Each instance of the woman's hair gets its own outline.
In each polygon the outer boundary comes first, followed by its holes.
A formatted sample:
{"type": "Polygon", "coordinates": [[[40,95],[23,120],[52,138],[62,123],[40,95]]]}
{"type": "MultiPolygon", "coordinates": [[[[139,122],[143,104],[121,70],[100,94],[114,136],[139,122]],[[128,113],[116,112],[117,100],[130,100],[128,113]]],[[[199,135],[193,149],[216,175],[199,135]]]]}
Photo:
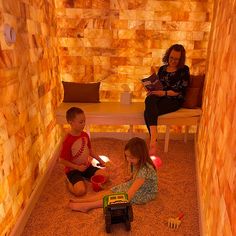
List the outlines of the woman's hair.
{"type": "Polygon", "coordinates": [[[181,56],[177,67],[179,68],[183,68],[185,64],[186,54],[185,48],[180,44],[175,44],[170,47],[170,48],[166,50],[164,57],[163,56],[162,60],[164,64],[168,64],[169,60],[169,57],[172,50],[179,52],[181,52],[181,56]]]}
{"type": "Polygon", "coordinates": [[[130,139],[126,145],[124,151],[129,150],[132,156],[133,156],[140,160],[140,167],[147,163],[148,163],[154,167],[154,169],[156,169],[155,165],[154,165],[152,160],[151,159],[149,155],[148,148],[146,142],[142,139],[138,137],[133,137],[135,138],[130,139]]]}
{"type": "Polygon", "coordinates": [[[78,114],[83,114],[84,112],[83,110],[77,107],[71,107],[71,108],[67,110],[66,114],[66,118],[67,122],[69,122],[73,120],[76,116],[78,114]]]}

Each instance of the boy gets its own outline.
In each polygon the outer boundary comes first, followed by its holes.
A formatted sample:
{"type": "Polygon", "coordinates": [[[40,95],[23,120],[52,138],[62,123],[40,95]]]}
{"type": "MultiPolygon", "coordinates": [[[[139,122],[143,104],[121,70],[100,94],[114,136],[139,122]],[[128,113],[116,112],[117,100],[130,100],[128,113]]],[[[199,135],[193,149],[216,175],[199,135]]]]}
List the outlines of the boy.
{"type": "Polygon", "coordinates": [[[77,196],[85,195],[86,191],[86,187],[84,179],[90,179],[95,173],[104,175],[107,179],[108,174],[103,170],[96,167],[92,166],[91,162],[94,157],[98,161],[100,166],[104,166],[105,162],[96,154],[92,151],[90,139],[87,133],[83,131],[85,124],[85,115],[82,109],[75,107],[71,107],[66,113],[66,118],[71,127],[71,132],[67,134],[63,142],[62,148],[60,156],[60,161],[65,167],[65,172],[67,177],[69,190],[77,196]]]}

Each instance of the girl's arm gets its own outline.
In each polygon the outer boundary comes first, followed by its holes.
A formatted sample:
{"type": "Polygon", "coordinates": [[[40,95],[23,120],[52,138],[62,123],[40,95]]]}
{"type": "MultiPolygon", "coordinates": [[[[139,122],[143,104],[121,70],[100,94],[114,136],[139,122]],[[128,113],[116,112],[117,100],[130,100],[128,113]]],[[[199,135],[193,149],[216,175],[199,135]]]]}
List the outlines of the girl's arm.
{"type": "Polygon", "coordinates": [[[135,180],[129,189],[127,193],[128,193],[129,200],[131,200],[140,187],[144,184],[145,179],[143,178],[136,178],[135,180]]]}

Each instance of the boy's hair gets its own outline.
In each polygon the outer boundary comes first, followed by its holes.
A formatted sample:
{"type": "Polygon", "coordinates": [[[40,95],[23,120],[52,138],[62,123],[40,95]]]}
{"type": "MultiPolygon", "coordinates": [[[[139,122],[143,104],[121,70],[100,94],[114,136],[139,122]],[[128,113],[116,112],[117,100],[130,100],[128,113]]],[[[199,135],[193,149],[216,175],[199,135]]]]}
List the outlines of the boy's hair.
{"type": "Polygon", "coordinates": [[[84,112],[83,110],[77,107],[71,107],[71,108],[67,110],[66,114],[66,118],[67,122],[69,122],[73,120],[76,116],[78,114],[83,114],[84,112]]]}
{"type": "Polygon", "coordinates": [[[146,142],[142,139],[138,137],[133,137],[135,138],[130,139],[126,145],[124,151],[129,150],[131,154],[135,157],[140,160],[140,167],[147,163],[148,163],[154,167],[155,170],[156,168],[154,164],[149,155],[148,147],[147,146],[146,142]]]}
{"type": "Polygon", "coordinates": [[[172,50],[176,51],[181,52],[181,56],[179,61],[178,64],[178,68],[183,68],[185,64],[186,54],[185,48],[180,44],[175,44],[170,47],[170,48],[166,50],[165,54],[162,60],[164,64],[168,64],[169,60],[169,57],[172,50]]]}

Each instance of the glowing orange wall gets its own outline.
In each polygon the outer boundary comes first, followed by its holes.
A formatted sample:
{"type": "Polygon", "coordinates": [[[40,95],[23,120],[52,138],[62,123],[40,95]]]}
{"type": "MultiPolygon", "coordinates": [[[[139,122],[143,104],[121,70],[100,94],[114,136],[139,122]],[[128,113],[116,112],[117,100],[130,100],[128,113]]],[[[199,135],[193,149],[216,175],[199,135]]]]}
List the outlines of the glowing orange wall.
{"type": "Polygon", "coordinates": [[[122,83],[128,83],[134,92],[135,99],[142,100],[144,95],[138,79],[151,72],[151,67],[160,64],[163,53],[173,43],[183,43],[187,50],[187,62],[193,74],[204,73],[206,61],[208,57],[207,81],[204,98],[203,115],[199,134],[198,149],[199,156],[198,161],[204,219],[203,224],[207,235],[236,235],[234,222],[235,216],[235,150],[232,146],[236,143],[235,128],[235,108],[231,105],[236,102],[235,67],[235,26],[236,26],[234,1],[215,1],[214,20],[208,56],[207,50],[212,13],[212,0],[198,1],[173,1],[91,0],[86,1],[72,0],[56,0],[56,8],[52,0],[0,0],[0,165],[3,169],[0,173],[0,234],[9,233],[33,190],[39,177],[43,175],[61,133],[55,125],[54,110],[62,98],[60,79],[68,81],[96,81],[106,78],[102,83],[101,96],[103,100],[118,100],[122,83]],[[11,47],[5,44],[2,31],[4,22],[15,26],[17,33],[17,43],[11,47]]]}
{"type": "Polygon", "coordinates": [[[194,0],[182,1],[168,1],[144,0],[140,1],[128,0],[90,0],[86,1],[74,0],[56,0],[56,11],[58,26],[57,32],[59,43],[60,75],[62,80],[67,81],[73,81],[86,82],[103,80],[100,93],[102,100],[118,100],[122,84],[128,83],[134,95],[134,100],[143,100],[145,92],[140,83],[140,79],[151,73],[151,66],[160,66],[162,57],[166,49],[175,43],[182,43],[185,47],[187,51],[187,63],[190,67],[192,74],[196,74],[205,73],[205,65],[207,54],[207,50],[212,12],[212,0],[208,0],[198,1],[194,0]]]}
{"type": "Polygon", "coordinates": [[[207,78],[204,97],[203,112],[199,133],[198,147],[197,148],[199,153],[197,162],[199,171],[201,191],[200,195],[203,213],[203,221],[204,235],[209,236],[236,236],[236,147],[236,85],[236,69],[235,65],[236,59],[236,2],[219,0],[215,1],[214,16],[211,35],[209,43],[207,78]]]}
{"type": "Polygon", "coordinates": [[[58,58],[56,48],[56,24],[53,1],[49,0],[0,0],[0,169],[0,235],[8,234],[22,211],[39,179],[44,173],[48,162],[51,157],[59,137],[60,132],[55,125],[54,111],[60,100],[60,83],[58,73],[58,58]],[[13,45],[7,45],[4,38],[3,30],[5,22],[15,28],[16,32],[16,43],[13,45]]]}

